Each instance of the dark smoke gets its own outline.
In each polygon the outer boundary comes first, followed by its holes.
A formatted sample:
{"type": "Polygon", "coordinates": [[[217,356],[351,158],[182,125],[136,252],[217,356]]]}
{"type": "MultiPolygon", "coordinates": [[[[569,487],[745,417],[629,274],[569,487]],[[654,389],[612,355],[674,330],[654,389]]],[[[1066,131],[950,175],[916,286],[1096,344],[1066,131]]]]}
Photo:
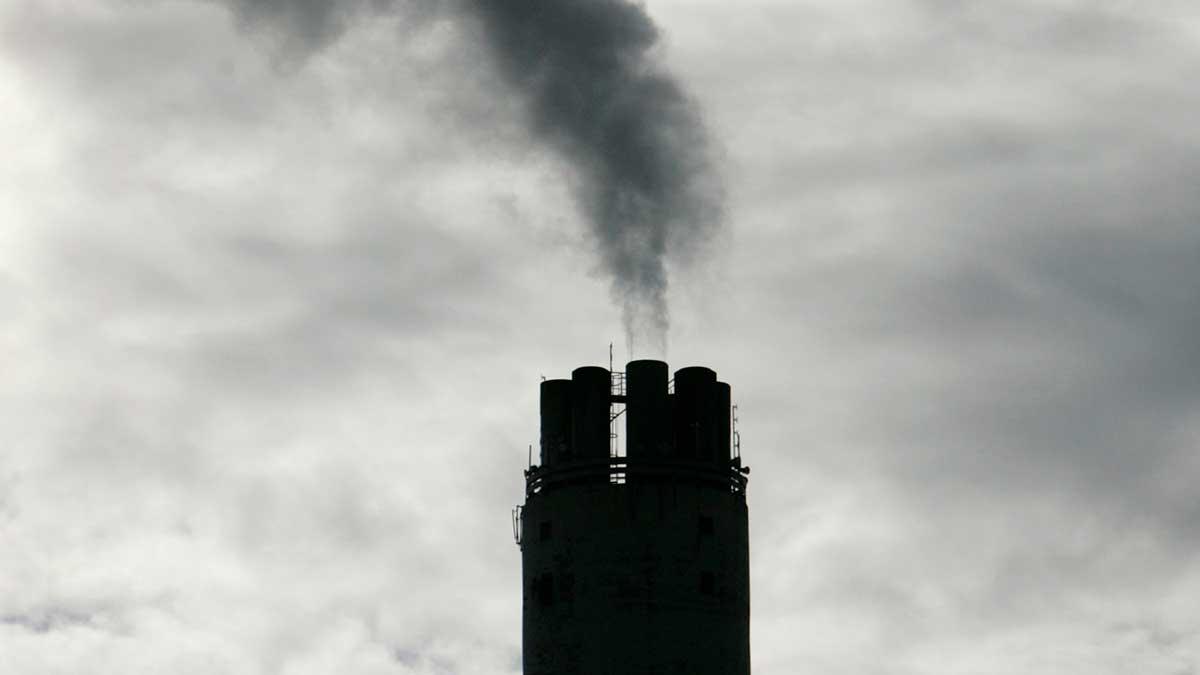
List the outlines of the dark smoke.
{"type": "Polygon", "coordinates": [[[625,0],[469,0],[501,72],[528,103],[532,129],[568,157],[577,173],[577,197],[599,244],[603,265],[612,275],[614,292],[621,305],[628,339],[642,335],[664,350],[668,325],[666,256],[673,246],[686,246],[705,238],[720,216],[719,202],[707,163],[705,136],[698,115],[675,81],[658,68],[650,56],[659,34],[644,9],[625,0]]]}
{"type": "MultiPolygon", "coordinates": [[[[696,109],[677,84],[653,59],[659,33],[642,6],[626,0],[426,0],[402,4],[447,9],[481,27],[482,37],[506,83],[525,100],[531,130],[570,161],[575,196],[597,242],[602,265],[612,276],[612,290],[621,310],[630,347],[635,336],[664,352],[668,325],[666,260],[674,254],[679,259],[708,240],[723,217],[719,187],[709,164],[705,132],[696,109]]],[[[243,20],[286,31],[289,38],[316,48],[331,40],[354,16],[391,7],[394,3],[383,0],[328,2],[321,0],[229,0],[243,20]]]]}

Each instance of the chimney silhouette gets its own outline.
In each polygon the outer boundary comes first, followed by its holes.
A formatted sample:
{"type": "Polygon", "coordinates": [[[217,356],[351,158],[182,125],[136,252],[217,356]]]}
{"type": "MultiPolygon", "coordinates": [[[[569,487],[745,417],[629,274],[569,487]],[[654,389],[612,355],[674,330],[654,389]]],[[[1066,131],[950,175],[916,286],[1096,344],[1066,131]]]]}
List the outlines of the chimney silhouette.
{"type": "Polygon", "coordinates": [[[718,382],[714,371],[703,367],[682,368],[669,382],[667,363],[653,360],[630,361],[623,373],[592,366],[575,369],[570,378],[543,381],[540,393],[541,432],[540,463],[526,469],[526,502],[514,510],[514,532],[522,553],[523,613],[523,662],[526,675],[750,675],[748,525],[745,492],[749,468],[742,468],[728,384],[718,382]],[[623,448],[614,430],[623,414],[626,432],[623,448]]]}

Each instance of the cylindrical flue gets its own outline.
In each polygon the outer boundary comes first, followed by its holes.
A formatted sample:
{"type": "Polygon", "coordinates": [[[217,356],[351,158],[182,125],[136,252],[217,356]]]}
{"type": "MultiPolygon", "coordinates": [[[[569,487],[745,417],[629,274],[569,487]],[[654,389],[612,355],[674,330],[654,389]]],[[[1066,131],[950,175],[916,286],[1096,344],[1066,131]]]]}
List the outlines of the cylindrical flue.
{"type": "Polygon", "coordinates": [[[572,380],[554,379],[541,382],[540,390],[540,437],[541,465],[546,468],[563,461],[568,461],[572,458],[571,445],[571,427],[572,411],[571,400],[572,380]]]}
{"type": "Polygon", "coordinates": [[[676,453],[679,458],[711,461],[715,458],[716,442],[716,373],[710,369],[698,366],[678,369],[675,374],[674,436],[676,453]]]}
{"type": "Polygon", "coordinates": [[[715,417],[717,433],[716,458],[717,463],[727,465],[731,458],[732,417],[731,402],[731,388],[729,384],[724,382],[716,382],[716,406],[715,417]]]}
{"type": "Polygon", "coordinates": [[[607,459],[610,454],[610,416],[611,378],[609,370],[596,366],[587,366],[575,369],[572,373],[571,388],[571,444],[575,459],[607,459]]]}
{"type": "Polygon", "coordinates": [[[638,360],[627,363],[626,371],[626,453],[629,458],[660,457],[669,454],[671,443],[670,410],[668,395],[668,367],[665,362],[654,360],[638,360]]]}

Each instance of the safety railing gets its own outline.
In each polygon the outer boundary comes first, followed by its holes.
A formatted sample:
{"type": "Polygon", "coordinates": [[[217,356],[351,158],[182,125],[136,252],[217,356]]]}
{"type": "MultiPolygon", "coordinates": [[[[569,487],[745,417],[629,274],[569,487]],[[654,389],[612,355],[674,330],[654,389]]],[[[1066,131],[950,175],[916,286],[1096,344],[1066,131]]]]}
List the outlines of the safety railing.
{"type": "Polygon", "coordinates": [[[737,494],[744,494],[748,480],[749,467],[741,467],[740,459],[722,465],[707,461],[672,458],[643,458],[613,457],[604,459],[570,461],[551,467],[533,467],[526,471],[526,493],[528,497],[556,487],[568,485],[603,484],[624,485],[641,482],[651,483],[682,482],[705,484],[737,494]]]}

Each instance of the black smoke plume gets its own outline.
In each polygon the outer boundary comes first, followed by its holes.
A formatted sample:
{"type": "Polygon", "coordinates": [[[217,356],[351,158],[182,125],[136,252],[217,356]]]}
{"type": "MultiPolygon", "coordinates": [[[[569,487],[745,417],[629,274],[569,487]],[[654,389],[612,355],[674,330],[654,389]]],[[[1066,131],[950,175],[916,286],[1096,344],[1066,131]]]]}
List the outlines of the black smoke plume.
{"type": "MultiPolygon", "coordinates": [[[[642,6],[628,0],[412,0],[404,5],[445,10],[481,29],[482,39],[507,84],[525,101],[531,131],[569,160],[575,197],[596,241],[602,266],[612,277],[612,291],[621,308],[628,342],[665,351],[669,323],[667,259],[683,260],[711,237],[723,217],[719,185],[709,164],[707,139],[697,109],[655,59],[658,31],[642,6]]],[[[286,32],[290,40],[319,48],[355,17],[394,6],[386,0],[327,2],[323,0],[228,0],[242,19],[286,32]]]]}
{"type": "Polygon", "coordinates": [[[628,340],[641,335],[663,350],[668,326],[666,257],[673,246],[685,246],[706,236],[720,216],[719,202],[707,163],[705,136],[698,115],[675,81],[654,64],[651,53],[659,34],[644,9],[625,0],[471,0],[468,5],[480,20],[499,69],[527,102],[532,129],[569,158],[577,174],[576,195],[597,240],[604,268],[611,273],[614,293],[621,306],[628,340]]]}

